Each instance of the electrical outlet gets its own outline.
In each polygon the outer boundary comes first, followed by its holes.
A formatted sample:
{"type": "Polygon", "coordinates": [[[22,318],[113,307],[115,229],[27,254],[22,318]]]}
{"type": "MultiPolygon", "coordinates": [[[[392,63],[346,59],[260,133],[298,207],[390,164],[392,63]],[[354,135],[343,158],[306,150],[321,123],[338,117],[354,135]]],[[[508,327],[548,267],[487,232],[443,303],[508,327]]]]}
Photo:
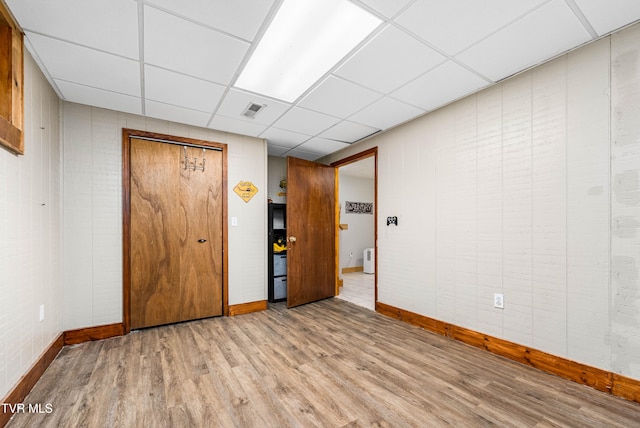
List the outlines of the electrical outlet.
{"type": "Polygon", "coordinates": [[[497,308],[503,309],[504,307],[504,297],[502,293],[495,293],[494,296],[494,307],[497,308]]]}
{"type": "Polygon", "coordinates": [[[39,321],[43,321],[44,319],[44,304],[41,304],[39,308],[39,321]]]}
{"type": "Polygon", "coordinates": [[[231,226],[233,227],[237,227],[238,225],[238,218],[236,217],[231,217],[231,226]]]}
{"type": "Polygon", "coordinates": [[[350,258],[354,257],[353,256],[353,252],[351,250],[350,254],[350,258]]]}

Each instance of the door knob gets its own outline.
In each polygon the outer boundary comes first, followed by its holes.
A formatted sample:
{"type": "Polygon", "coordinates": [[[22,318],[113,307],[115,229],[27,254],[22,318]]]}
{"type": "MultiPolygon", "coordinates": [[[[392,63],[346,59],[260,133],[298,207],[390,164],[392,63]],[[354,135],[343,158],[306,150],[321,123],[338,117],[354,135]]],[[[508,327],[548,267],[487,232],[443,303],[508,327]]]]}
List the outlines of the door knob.
{"type": "Polygon", "coordinates": [[[291,236],[288,238],[289,242],[293,243],[296,242],[296,238],[295,236],[291,236]]]}
{"type": "Polygon", "coordinates": [[[196,242],[201,243],[205,243],[206,241],[206,239],[200,239],[196,242]]]}

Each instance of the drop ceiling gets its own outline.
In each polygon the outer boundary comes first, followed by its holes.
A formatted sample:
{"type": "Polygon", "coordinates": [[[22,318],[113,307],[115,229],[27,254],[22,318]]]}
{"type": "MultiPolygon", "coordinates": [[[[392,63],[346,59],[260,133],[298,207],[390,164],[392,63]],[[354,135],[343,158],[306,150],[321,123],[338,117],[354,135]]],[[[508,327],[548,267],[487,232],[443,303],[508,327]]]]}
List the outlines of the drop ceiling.
{"type": "Polygon", "coordinates": [[[25,34],[25,44],[60,97],[67,101],[267,139],[269,155],[298,157],[313,160],[341,149],[368,136],[393,127],[481,89],[640,19],[640,0],[351,0],[382,20],[382,25],[295,101],[288,103],[238,89],[233,84],[281,4],[281,0],[5,0],[25,34]],[[252,120],[241,115],[250,102],[267,105],[252,120]]]}

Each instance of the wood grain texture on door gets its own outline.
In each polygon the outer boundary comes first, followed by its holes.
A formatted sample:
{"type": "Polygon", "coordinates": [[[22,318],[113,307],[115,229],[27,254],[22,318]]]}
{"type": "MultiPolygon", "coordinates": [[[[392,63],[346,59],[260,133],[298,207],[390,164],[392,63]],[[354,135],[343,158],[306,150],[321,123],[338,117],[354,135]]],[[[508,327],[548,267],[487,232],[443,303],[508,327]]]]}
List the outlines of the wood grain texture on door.
{"type": "Polygon", "coordinates": [[[300,159],[288,157],[287,170],[287,231],[289,238],[294,237],[294,242],[288,242],[287,259],[287,306],[292,307],[334,296],[336,283],[335,240],[336,168],[300,159]]]}
{"type": "MultiPolygon", "coordinates": [[[[184,150],[182,146],[132,138],[130,147],[131,169],[131,328],[140,328],[220,315],[222,310],[222,153],[211,150],[206,151],[206,171],[183,170],[180,163],[184,150]]],[[[200,159],[201,149],[189,148],[200,159]]]]}

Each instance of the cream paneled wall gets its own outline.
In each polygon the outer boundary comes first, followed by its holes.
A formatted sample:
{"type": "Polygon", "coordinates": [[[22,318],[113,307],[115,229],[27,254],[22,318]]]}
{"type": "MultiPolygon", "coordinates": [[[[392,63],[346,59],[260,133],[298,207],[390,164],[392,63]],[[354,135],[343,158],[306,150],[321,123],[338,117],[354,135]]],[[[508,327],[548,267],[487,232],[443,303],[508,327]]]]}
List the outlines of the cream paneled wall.
{"type": "Polygon", "coordinates": [[[611,286],[610,294],[611,308],[611,336],[609,342],[611,349],[612,369],[622,373],[631,372],[640,378],[640,168],[640,28],[637,26],[630,30],[612,36],[612,130],[611,163],[611,286]]]}
{"type": "Polygon", "coordinates": [[[29,54],[25,51],[24,72],[25,156],[16,156],[0,148],[0,396],[4,396],[62,331],[61,226],[61,152],[59,118],[59,100],[29,54]],[[39,305],[44,305],[44,321],[39,321],[39,305]]]}
{"type": "Polygon", "coordinates": [[[281,179],[287,179],[287,162],[286,158],[272,156],[268,156],[268,182],[267,197],[271,197],[273,203],[286,203],[287,199],[286,196],[278,196],[279,193],[286,193],[286,190],[279,187],[281,179]]]}
{"type": "Polygon", "coordinates": [[[215,141],[228,144],[228,217],[238,217],[238,227],[228,227],[229,257],[229,305],[266,299],[266,219],[267,155],[265,142],[260,139],[205,129],[70,103],[64,103],[64,227],[64,330],[122,322],[122,128],[126,128],[215,141]],[[231,190],[240,180],[253,182],[259,190],[256,196],[247,204],[231,190]]]}
{"type": "Polygon", "coordinates": [[[640,107],[640,30],[639,24],[572,52],[441,109],[323,159],[327,164],[377,145],[379,149],[378,297],[381,302],[638,379],[640,375],[640,107]],[[504,293],[504,309],[493,308],[493,293],[504,293]],[[399,217],[399,227],[386,226],[386,216],[399,217]]]}
{"type": "MultiPolygon", "coordinates": [[[[603,85],[594,82],[610,81],[610,37],[599,42],[600,48],[576,50],[566,70],[573,78],[567,82],[569,114],[567,120],[567,132],[566,155],[568,160],[566,177],[567,243],[567,289],[566,324],[568,341],[567,357],[579,361],[603,361],[601,368],[611,369],[611,350],[609,342],[611,305],[610,300],[610,241],[611,135],[610,128],[612,99],[603,100],[603,85]]],[[[627,372],[640,379],[640,371],[627,372]]],[[[607,95],[611,92],[608,87],[604,90],[607,95]]]]}

